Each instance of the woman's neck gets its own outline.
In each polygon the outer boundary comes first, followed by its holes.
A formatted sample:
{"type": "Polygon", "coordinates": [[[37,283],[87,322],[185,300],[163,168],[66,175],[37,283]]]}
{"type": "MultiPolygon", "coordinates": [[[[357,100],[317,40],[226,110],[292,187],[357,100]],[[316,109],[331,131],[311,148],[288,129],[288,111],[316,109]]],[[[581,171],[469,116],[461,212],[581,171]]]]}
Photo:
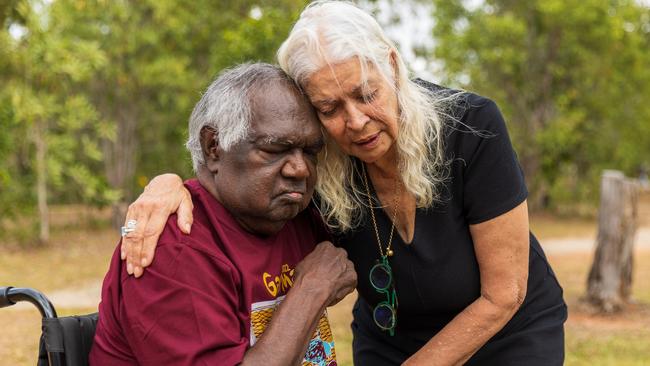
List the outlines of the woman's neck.
{"type": "Polygon", "coordinates": [[[386,152],[386,154],[376,161],[371,163],[366,163],[367,168],[370,175],[382,179],[391,179],[400,178],[399,169],[399,161],[396,147],[393,145],[390,150],[386,152]]]}

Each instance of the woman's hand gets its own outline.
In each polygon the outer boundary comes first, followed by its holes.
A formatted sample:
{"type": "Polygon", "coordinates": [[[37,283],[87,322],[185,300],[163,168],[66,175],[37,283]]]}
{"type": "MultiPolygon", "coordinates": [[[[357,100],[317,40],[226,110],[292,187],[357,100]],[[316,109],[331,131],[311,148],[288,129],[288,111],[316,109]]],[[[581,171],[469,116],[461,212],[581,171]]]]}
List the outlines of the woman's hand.
{"type": "Polygon", "coordinates": [[[178,216],[177,223],[182,232],[189,234],[193,219],[192,214],[193,206],[190,193],[183,185],[183,180],[176,174],[163,174],[152,179],[138,199],[129,206],[125,221],[136,220],[137,224],[134,231],[123,237],[121,248],[121,258],[127,260],[127,273],[135,275],[136,278],[141,276],[145,267],[152,263],[157,242],[170,215],[176,212],[178,216]]]}

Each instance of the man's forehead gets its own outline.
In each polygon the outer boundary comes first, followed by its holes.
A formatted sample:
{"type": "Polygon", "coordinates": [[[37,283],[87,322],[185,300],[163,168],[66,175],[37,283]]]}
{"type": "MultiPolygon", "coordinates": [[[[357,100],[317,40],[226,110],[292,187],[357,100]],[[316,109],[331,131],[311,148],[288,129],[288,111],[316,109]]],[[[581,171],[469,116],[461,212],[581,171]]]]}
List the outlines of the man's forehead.
{"type": "Polygon", "coordinates": [[[271,145],[279,144],[280,145],[298,145],[308,143],[319,143],[322,139],[322,135],[319,128],[315,130],[305,129],[292,129],[284,131],[261,131],[257,129],[251,129],[249,136],[249,141],[256,144],[271,145]]]}
{"type": "Polygon", "coordinates": [[[278,142],[291,143],[321,137],[320,126],[312,107],[304,96],[289,86],[276,83],[275,88],[267,86],[265,92],[259,90],[251,96],[252,108],[252,115],[249,139],[258,142],[278,142]]]}
{"type": "Polygon", "coordinates": [[[303,103],[304,96],[296,86],[284,80],[270,80],[269,82],[259,85],[249,92],[249,99],[252,105],[264,108],[282,107],[287,108],[301,108],[306,103],[303,103]]]}
{"type": "Polygon", "coordinates": [[[268,144],[275,144],[277,143],[290,144],[294,143],[294,139],[289,136],[279,136],[276,134],[260,132],[259,134],[254,131],[251,134],[251,140],[257,143],[268,144]]]}

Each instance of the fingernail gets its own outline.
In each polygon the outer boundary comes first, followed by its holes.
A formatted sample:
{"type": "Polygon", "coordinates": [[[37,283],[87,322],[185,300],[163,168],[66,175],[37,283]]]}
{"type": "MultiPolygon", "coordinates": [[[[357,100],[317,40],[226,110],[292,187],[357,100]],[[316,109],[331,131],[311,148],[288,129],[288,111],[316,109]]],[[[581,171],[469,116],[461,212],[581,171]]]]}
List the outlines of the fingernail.
{"type": "Polygon", "coordinates": [[[127,272],[129,275],[133,274],[133,265],[131,263],[127,263],[127,272]]]}
{"type": "Polygon", "coordinates": [[[184,228],[185,226],[185,230],[187,234],[190,234],[191,230],[191,224],[187,223],[185,223],[184,228]]]}
{"type": "Polygon", "coordinates": [[[147,266],[148,262],[147,258],[142,258],[141,263],[141,264],[143,267],[147,266]]]}

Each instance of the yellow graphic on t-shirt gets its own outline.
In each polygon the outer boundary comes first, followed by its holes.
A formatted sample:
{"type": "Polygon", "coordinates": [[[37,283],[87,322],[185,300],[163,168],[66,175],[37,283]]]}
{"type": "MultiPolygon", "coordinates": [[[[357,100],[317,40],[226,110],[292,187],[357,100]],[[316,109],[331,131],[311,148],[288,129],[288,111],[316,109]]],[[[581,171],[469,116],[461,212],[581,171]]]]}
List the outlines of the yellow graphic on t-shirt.
{"type": "MultiPolygon", "coordinates": [[[[302,363],[303,366],[336,366],[336,355],[334,346],[334,342],[326,311],[325,311],[319,320],[318,325],[310,341],[302,363]]],[[[270,322],[275,310],[286,296],[281,296],[274,300],[254,303],[251,306],[251,315],[250,344],[254,345],[265,330],[270,322]]]]}
{"type": "Polygon", "coordinates": [[[295,271],[294,269],[290,268],[288,264],[283,264],[280,274],[275,276],[266,272],[263,273],[262,279],[265,286],[270,295],[274,297],[284,294],[293,286],[293,278],[295,271]]]}
{"type": "Polygon", "coordinates": [[[252,305],[251,314],[251,345],[260,337],[266,328],[272,317],[275,310],[275,302],[269,306],[263,306],[263,303],[256,303],[252,305]],[[255,309],[256,305],[259,308],[255,309]]]}

